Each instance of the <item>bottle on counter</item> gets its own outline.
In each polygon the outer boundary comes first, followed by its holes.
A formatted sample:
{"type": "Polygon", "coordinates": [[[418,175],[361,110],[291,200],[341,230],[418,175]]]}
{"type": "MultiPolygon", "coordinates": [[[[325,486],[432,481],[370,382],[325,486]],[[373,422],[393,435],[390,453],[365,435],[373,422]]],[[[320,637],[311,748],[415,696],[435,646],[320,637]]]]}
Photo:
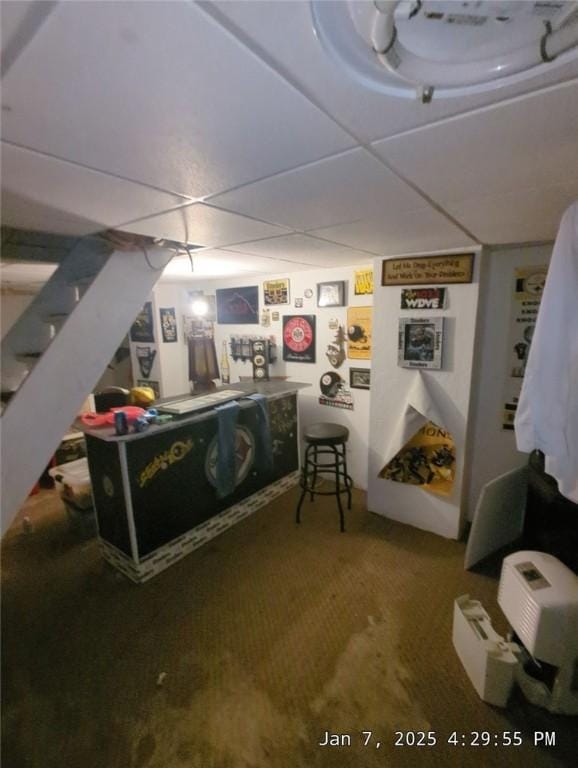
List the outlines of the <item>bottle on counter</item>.
{"type": "Polygon", "coordinates": [[[230,384],[230,368],[227,349],[227,341],[223,340],[222,344],[221,367],[221,384],[230,384]]]}

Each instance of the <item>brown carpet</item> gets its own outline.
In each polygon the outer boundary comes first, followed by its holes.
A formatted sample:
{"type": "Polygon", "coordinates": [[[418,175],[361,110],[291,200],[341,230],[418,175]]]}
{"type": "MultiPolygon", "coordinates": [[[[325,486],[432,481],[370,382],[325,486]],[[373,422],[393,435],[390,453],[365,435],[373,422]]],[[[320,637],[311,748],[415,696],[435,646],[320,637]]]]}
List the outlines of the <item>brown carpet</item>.
{"type": "Polygon", "coordinates": [[[102,562],[95,540],[84,541],[71,531],[56,493],[45,491],[29,500],[3,542],[3,766],[12,768],[368,768],[388,766],[565,766],[576,765],[578,720],[551,716],[514,695],[508,710],[497,710],[479,701],[456,656],[451,641],[452,599],[467,592],[483,601],[500,632],[506,628],[496,601],[497,581],[493,576],[463,572],[464,545],[367,514],[364,494],[355,491],[354,508],[347,516],[347,533],[340,535],[334,499],[325,496],[304,504],[302,526],[294,525],[296,490],[289,493],[146,584],[134,586],[102,562]],[[449,746],[445,740],[456,729],[460,735],[472,731],[521,731],[524,745],[510,748],[449,746]],[[430,747],[394,747],[395,731],[436,731],[438,743],[430,747]],[[351,747],[318,746],[326,731],[351,735],[351,747]],[[556,731],[557,747],[541,748],[532,745],[534,731],[556,731]],[[32,518],[33,533],[25,533],[21,523],[23,514],[32,518]],[[364,748],[362,731],[373,731],[371,743],[364,748]]]}

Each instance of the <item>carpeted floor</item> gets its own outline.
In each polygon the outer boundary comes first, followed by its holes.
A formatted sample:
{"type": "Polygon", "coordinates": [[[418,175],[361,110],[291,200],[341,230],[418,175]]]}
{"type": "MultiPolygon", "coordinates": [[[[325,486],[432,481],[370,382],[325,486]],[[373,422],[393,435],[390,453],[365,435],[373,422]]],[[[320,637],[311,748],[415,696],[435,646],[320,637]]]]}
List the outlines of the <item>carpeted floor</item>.
{"type": "Polygon", "coordinates": [[[386,766],[519,766],[544,768],[577,765],[578,719],[550,716],[515,694],[507,711],[492,708],[479,701],[452,648],[451,633],[453,598],[467,592],[483,601],[500,632],[506,627],[496,602],[497,578],[463,571],[464,545],[367,514],[364,494],[356,491],[345,534],[339,534],[334,499],[320,497],[305,504],[301,527],[293,523],[297,493],[293,490],[146,584],[136,587],[102,563],[95,540],[83,540],[70,530],[57,494],[45,491],[29,500],[3,543],[3,765],[9,768],[379,768],[386,766]],[[465,747],[446,744],[452,731],[469,736],[470,731],[520,731],[524,742],[518,747],[465,747]],[[394,746],[397,731],[434,731],[438,743],[432,746],[394,746]],[[350,735],[351,746],[319,746],[326,732],[350,735]],[[534,747],[534,732],[555,731],[556,747],[534,747]],[[23,514],[32,519],[32,533],[22,528],[23,514]],[[363,731],[373,731],[369,744],[363,747],[363,731]]]}

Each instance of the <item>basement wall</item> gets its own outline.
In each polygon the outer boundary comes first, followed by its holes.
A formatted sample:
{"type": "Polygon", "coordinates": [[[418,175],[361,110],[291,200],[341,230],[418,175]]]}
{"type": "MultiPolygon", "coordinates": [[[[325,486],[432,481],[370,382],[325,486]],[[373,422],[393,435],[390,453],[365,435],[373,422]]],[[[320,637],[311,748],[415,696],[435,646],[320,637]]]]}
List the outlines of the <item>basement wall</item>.
{"type": "MultiPolygon", "coordinates": [[[[188,391],[188,352],[183,340],[183,313],[187,312],[188,291],[202,290],[207,294],[214,294],[216,289],[252,285],[259,285],[260,313],[264,306],[263,281],[281,278],[290,278],[290,304],[268,307],[273,311],[279,311],[280,319],[266,328],[259,325],[215,325],[215,340],[219,365],[223,340],[229,340],[231,335],[276,336],[278,361],[270,368],[270,376],[287,376],[289,380],[308,383],[312,386],[299,392],[300,427],[316,421],[326,421],[345,425],[350,431],[348,446],[348,468],[356,487],[367,489],[367,468],[370,391],[352,388],[354,411],[319,405],[319,380],[323,373],[333,369],[325,355],[328,344],[334,341],[335,331],[329,328],[329,321],[335,317],[342,326],[347,323],[347,307],[317,308],[316,287],[318,282],[344,280],[348,282],[346,300],[349,306],[372,306],[373,295],[354,296],[354,272],[365,265],[354,266],[281,273],[276,275],[261,275],[252,277],[172,283],[163,282],[154,289],[156,307],[176,307],[179,339],[177,344],[160,344],[163,391],[173,393],[188,391]],[[282,361],[282,316],[298,314],[316,314],[316,363],[291,363],[282,361]],[[305,288],[311,288],[315,294],[310,299],[304,298],[305,288]],[[294,302],[296,297],[303,298],[303,308],[295,308],[294,302]],[[172,347],[169,359],[164,355],[167,347],[172,347]]],[[[229,353],[232,383],[238,382],[240,376],[252,376],[251,362],[233,361],[229,353]]],[[[349,386],[349,367],[371,368],[371,360],[346,360],[337,371],[349,386]]]]}
{"type": "Polygon", "coordinates": [[[499,475],[523,465],[528,461],[528,455],[517,451],[514,431],[502,430],[502,416],[506,378],[510,361],[510,316],[515,268],[548,265],[551,257],[552,245],[538,246],[522,246],[488,249],[484,253],[484,271],[480,291],[480,318],[476,342],[476,353],[472,392],[472,404],[470,420],[471,450],[466,472],[468,489],[466,498],[468,518],[472,519],[480,492],[485,484],[499,475]]]}
{"type": "MultiPolygon", "coordinates": [[[[372,391],[370,415],[368,509],[377,514],[452,538],[460,538],[464,521],[464,470],[467,462],[468,422],[476,329],[481,251],[471,248],[452,252],[475,252],[473,282],[468,284],[448,285],[446,309],[425,311],[400,310],[401,286],[374,286],[374,346],[372,391]],[[417,486],[390,481],[377,477],[385,463],[385,453],[389,440],[403,413],[408,389],[421,374],[443,417],[443,423],[437,425],[451,432],[455,442],[456,456],[455,479],[451,495],[446,497],[423,490],[417,486]],[[422,318],[441,316],[445,318],[442,370],[419,371],[398,366],[398,323],[401,316],[422,318]]],[[[381,275],[382,258],[374,261],[374,276],[381,275]]]]}

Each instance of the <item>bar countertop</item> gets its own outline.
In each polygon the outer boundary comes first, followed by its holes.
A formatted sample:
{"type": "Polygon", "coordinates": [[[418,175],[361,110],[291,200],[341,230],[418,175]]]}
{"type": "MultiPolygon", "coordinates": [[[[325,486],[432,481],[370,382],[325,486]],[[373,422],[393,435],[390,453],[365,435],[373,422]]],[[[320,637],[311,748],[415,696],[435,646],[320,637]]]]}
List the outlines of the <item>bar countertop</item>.
{"type": "MultiPolygon", "coordinates": [[[[88,428],[78,421],[75,425],[86,435],[102,440],[112,442],[118,442],[138,440],[185,425],[202,421],[214,415],[214,407],[200,412],[175,416],[172,421],[159,425],[152,424],[143,432],[137,432],[131,431],[125,435],[116,435],[114,427],[88,428]]],[[[264,395],[268,399],[276,398],[285,395],[295,393],[304,388],[312,386],[312,384],[292,381],[275,380],[264,382],[248,381],[218,387],[210,393],[226,390],[234,390],[239,391],[241,397],[256,393],[264,395]]],[[[160,400],[153,407],[158,407],[164,403],[186,398],[195,397],[195,393],[185,393],[160,400]]],[[[251,401],[241,401],[241,407],[253,407],[251,401]]],[[[199,397],[208,394],[207,392],[198,393],[199,397]]]]}

